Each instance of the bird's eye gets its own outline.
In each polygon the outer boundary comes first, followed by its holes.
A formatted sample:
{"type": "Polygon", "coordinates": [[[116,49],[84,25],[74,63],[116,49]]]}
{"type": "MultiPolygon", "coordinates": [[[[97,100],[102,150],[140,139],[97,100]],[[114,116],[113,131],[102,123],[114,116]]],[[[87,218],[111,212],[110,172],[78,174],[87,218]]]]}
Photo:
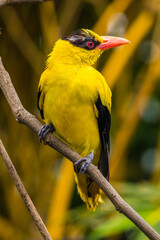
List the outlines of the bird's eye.
{"type": "Polygon", "coordinates": [[[87,47],[90,49],[93,49],[94,47],[94,43],[92,41],[88,41],[87,43],[87,47]]]}

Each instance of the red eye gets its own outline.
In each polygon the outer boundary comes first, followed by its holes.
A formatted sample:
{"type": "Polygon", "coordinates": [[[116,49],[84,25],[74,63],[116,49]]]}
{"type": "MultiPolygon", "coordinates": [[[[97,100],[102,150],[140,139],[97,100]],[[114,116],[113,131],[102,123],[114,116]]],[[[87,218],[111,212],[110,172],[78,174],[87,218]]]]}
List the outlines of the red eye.
{"type": "Polygon", "coordinates": [[[88,41],[87,44],[88,48],[92,49],[94,47],[94,43],[92,41],[88,41]]]}

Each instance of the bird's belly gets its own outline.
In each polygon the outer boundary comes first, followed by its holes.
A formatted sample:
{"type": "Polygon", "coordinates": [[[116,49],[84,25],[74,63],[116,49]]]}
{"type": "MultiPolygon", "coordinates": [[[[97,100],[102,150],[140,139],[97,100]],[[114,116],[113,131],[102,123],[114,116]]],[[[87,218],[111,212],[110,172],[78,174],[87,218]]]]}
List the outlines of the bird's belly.
{"type": "Polygon", "coordinates": [[[44,110],[45,115],[46,123],[52,123],[55,128],[55,135],[62,140],[73,149],[83,156],[85,156],[91,152],[93,149],[96,153],[100,145],[100,140],[99,136],[98,125],[93,106],[92,102],[86,101],[88,102],[82,101],[76,98],[71,98],[64,93],[59,98],[54,101],[53,97],[48,101],[46,102],[50,102],[44,110]]]}

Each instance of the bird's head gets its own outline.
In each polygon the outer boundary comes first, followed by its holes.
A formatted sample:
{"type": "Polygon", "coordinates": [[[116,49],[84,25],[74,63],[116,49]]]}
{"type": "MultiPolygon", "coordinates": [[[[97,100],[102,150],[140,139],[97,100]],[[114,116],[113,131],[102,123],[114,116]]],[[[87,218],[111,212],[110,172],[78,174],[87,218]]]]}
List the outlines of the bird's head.
{"type": "Polygon", "coordinates": [[[100,36],[92,31],[87,29],[79,29],[69,36],[63,37],[57,41],[54,48],[56,55],[62,56],[61,57],[61,61],[64,60],[66,64],[68,61],[69,63],[73,62],[73,63],[93,65],[104,51],[110,48],[111,48],[123,45],[129,43],[129,41],[123,38],[118,37],[104,36],[100,36]]]}

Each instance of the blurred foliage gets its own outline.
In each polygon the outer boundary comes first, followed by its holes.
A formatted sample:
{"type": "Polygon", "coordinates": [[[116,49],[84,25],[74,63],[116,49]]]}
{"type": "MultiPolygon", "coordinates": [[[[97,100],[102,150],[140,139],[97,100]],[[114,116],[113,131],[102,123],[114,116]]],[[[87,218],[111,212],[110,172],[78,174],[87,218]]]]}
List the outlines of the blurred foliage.
{"type": "MultiPolygon", "coordinates": [[[[107,51],[102,56],[96,66],[103,74],[112,90],[113,94],[111,141],[111,182],[124,199],[150,223],[160,233],[160,190],[160,86],[159,82],[160,76],[160,0],[125,0],[121,1],[117,0],[56,0],[42,3],[19,4],[12,6],[7,6],[0,9],[0,25],[2,33],[0,37],[0,54],[4,64],[11,77],[18,94],[25,108],[40,118],[36,105],[37,88],[40,75],[44,69],[46,58],[52,48],[55,41],[61,36],[70,33],[74,30],[81,27],[93,29],[100,35],[112,35],[125,37],[131,41],[130,45],[107,51]]],[[[108,199],[104,196],[105,203],[102,207],[103,211],[98,210],[94,213],[88,211],[78,196],[74,180],[72,164],[63,158],[56,152],[46,146],[39,144],[38,137],[26,127],[18,124],[15,120],[2,92],[0,92],[1,113],[0,122],[0,135],[11,158],[25,186],[48,228],[54,240],[66,239],[83,240],[126,240],[146,240],[145,236],[127,219],[116,211],[108,199]]],[[[39,239],[40,236],[4,165],[1,160],[0,169],[0,239],[4,240],[39,239]]]]}

